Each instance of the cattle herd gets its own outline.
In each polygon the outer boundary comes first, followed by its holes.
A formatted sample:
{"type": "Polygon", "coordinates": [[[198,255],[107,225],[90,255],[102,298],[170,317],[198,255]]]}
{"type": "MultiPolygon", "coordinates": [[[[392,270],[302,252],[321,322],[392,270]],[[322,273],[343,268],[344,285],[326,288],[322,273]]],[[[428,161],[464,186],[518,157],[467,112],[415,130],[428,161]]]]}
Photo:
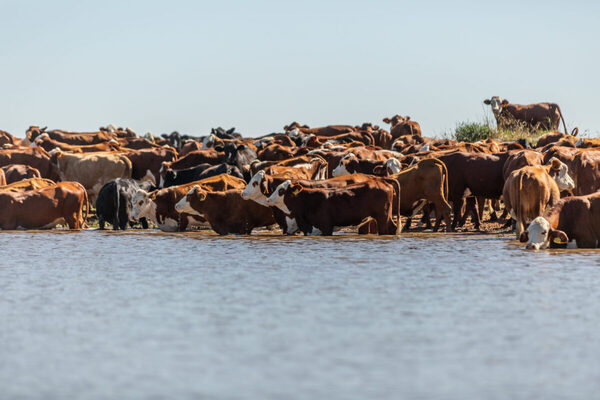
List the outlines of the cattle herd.
{"type": "Polygon", "coordinates": [[[518,239],[530,249],[554,247],[598,247],[600,229],[600,140],[576,138],[577,130],[567,133],[559,106],[555,104],[514,105],[496,96],[484,102],[491,105],[499,126],[517,122],[548,130],[534,145],[525,140],[502,142],[490,139],[474,143],[422,137],[419,123],[399,115],[382,120],[390,126],[389,131],[367,122],[360,126],[335,125],[313,128],[295,122],[283,127],[283,131],[256,138],[243,137],[233,129],[214,128],[208,136],[194,137],[177,134],[139,137],[134,131],[109,125],[94,132],[75,132],[30,126],[23,140],[0,130],[0,229],[46,229],[62,226],[78,230],[88,226],[97,218],[99,228],[125,229],[138,223],[146,230],[152,223],[165,232],[181,231],[208,226],[218,234],[249,234],[256,228],[281,229],[282,234],[329,235],[339,228],[355,229],[362,234],[396,235],[411,230],[412,220],[418,213],[424,229],[453,231],[471,221],[474,230],[480,230],[485,209],[490,219],[504,222],[506,230],[513,226],[518,239]],[[561,118],[566,133],[556,131],[561,118]]]}

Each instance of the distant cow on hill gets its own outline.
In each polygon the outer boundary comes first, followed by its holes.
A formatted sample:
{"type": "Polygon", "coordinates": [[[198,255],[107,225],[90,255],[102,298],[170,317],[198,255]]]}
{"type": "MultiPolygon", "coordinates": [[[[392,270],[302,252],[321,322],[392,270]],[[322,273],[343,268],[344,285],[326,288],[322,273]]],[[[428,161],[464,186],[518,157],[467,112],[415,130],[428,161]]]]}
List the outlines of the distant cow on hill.
{"type": "Polygon", "coordinates": [[[526,105],[510,104],[508,100],[500,98],[499,96],[494,96],[490,99],[484,100],[484,104],[492,106],[491,107],[497,122],[498,128],[503,129],[512,128],[516,123],[520,123],[531,129],[552,130],[557,130],[561,119],[566,134],[568,132],[566,126],[560,107],[555,103],[538,103],[526,105]]]}

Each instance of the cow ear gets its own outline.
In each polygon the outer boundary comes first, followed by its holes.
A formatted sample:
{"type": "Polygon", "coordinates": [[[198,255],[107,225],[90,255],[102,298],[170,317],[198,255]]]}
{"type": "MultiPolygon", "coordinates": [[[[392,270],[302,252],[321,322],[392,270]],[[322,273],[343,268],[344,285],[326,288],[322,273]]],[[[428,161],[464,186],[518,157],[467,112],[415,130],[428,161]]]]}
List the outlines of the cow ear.
{"type": "Polygon", "coordinates": [[[485,104],[488,105],[492,104],[491,103],[490,99],[486,99],[482,102],[485,104]]]}
{"type": "Polygon", "coordinates": [[[551,230],[548,235],[548,236],[551,241],[552,242],[556,244],[568,244],[569,240],[568,237],[565,232],[558,230],[551,230]]]}
{"type": "Polygon", "coordinates": [[[555,170],[559,170],[561,166],[561,161],[558,159],[554,157],[550,160],[551,168],[551,169],[555,170]]]}
{"type": "Polygon", "coordinates": [[[302,186],[298,184],[293,184],[291,188],[292,188],[292,194],[295,196],[300,193],[303,189],[303,187],[302,186]]]}
{"type": "Polygon", "coordinates": [[[528,242],[528,231],[522,231],[519,237],[519,242],[526,243],[524,242],[528,242]]]}
{"type": "Polygon", "coordinates": [[[242,144],[238,146],[237,149],[238,151],[246,149],[245,148],[245,146],[246,145],[242,144]]]}
{"type": "Polygon", "coordinates": [[[409,117],[408,115],[404,117],[405,121],[405,122],[410,120],[410,115],[409,117]]]}
{"type": "Polygon", "coordinates": [[[214,150],[218,151],[219,152],[225,151],[224,150],[223,146],[217,146],[213,148],[215,149],[214,150]]]}
{"type": "Polygon", "coordinates": [[[387,118],[383,118],[383,122],[389,124],[391,123],[390,119],[386,117],[387,118]]]}
{"type": "Polygon", "coordinates": [[[376,175],[385,175],[386,171],[383,169],[384,167],[383,165],[379,165],[374,167],[373,172],[376,175]]]}
{"type": "Polygon", "coordinates": [[[508,105],[509,103],[509,101],[505,99],[504,99],[501,104],[504,106],[508,105]]]}

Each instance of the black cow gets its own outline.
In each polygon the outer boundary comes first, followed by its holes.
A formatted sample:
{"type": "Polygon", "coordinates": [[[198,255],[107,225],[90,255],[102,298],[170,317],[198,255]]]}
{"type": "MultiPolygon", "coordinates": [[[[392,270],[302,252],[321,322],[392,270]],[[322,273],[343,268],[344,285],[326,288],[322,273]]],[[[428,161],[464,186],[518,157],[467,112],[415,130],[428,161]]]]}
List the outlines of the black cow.
{"type": "Polygon", "coordinates": [[[250,170],[248,167],[254,160],[258,159],[256,152],[249,146],[245,144],[236,145],[235,143],[228,143],[221,148],[221,146],[216,147],[215,150],[225,152],[225,163],[236,166],[241,171],[243,171],[245,180],[249,181],[251,177],[250,174],[250,170]]]}
{"type": "MultiPolygon", "coordinates": [[[[114,230],[122,229],[126,231],[128,222],[132,226],[131,218],[132,198],[139,189],[149,191],[155,189],[149,181],[141,182],[131,179],[118,178],[108,182],[101,188],[96,201],[96,211],[99,221],[100,230],[105,228],[105,222],[111,223],[114,230]]],[[[148,229],[148,224],[145,218],[141,218],[139,221],[144,229],[148,229]]]]}
{"type": "Polygon", "coordinates": [[[173,186],[180,185],[207,178],[224,173],[241,179],[245,179],[242,173],[236,166],[224,163],[219,165],[214,166],[210,164],[204,163],[196,167],[187,169],[177,170],[167,169],[165,173],[164,183],[163,187],[165,188],[173,186]]]}

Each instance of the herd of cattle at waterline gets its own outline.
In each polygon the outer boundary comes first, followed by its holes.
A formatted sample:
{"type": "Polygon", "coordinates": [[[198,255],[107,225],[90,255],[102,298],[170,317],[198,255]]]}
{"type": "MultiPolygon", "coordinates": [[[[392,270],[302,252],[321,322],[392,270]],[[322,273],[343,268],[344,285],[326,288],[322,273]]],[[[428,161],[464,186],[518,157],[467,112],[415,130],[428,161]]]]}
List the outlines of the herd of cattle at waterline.
{"type": "Polygon", "coordinates": [[[558,104],[515,105],[496,96],[484,102],[491,105],[499,127],[509,127],[514,123],[548,131],[533,145],[527,141],[502,142],[490,139],[473,143],[423,137],[419,123],[399,115],[382,120],[391,126],[389,131],[367,122],[360,126],[335,125],[313,128],[294,122],[284,127],[282,132],[255,138],[243,137],[233,129],[214,128],[208,136],[192,137],[175,133],[158,137],[136,135],[134,131],[109,125],[94,132],[75,132],[30,126],[23,140],[0,130],[0,222],[0,229],[49,229],[60,225],[73,229],[85,228],[94,211],[101,229],[110,223],[114,229],[126,229],[138,222],[147,230],[149,221],[164,231],[181,231],[208,226],[218,234],[250,234],[254,228],[279,226],[283,234],[331,235],[336,228],[351,227],[365,234],[395,235],[411,229],[412,219],[419,212],[425,229],[453,231],[470,219],[478,231],[487,204],[490,218],[505,221],[506,229],[513,225],[518,238],[533,250],[550,247],[598,247],[600,230],[600,139],[576,138],[577,130],[568,133],[558,104]],[[501,198],[504,204],[504,215],[497,217],[501,198]],[[557,132],[561,118],[565,133],[557,132]]]}

